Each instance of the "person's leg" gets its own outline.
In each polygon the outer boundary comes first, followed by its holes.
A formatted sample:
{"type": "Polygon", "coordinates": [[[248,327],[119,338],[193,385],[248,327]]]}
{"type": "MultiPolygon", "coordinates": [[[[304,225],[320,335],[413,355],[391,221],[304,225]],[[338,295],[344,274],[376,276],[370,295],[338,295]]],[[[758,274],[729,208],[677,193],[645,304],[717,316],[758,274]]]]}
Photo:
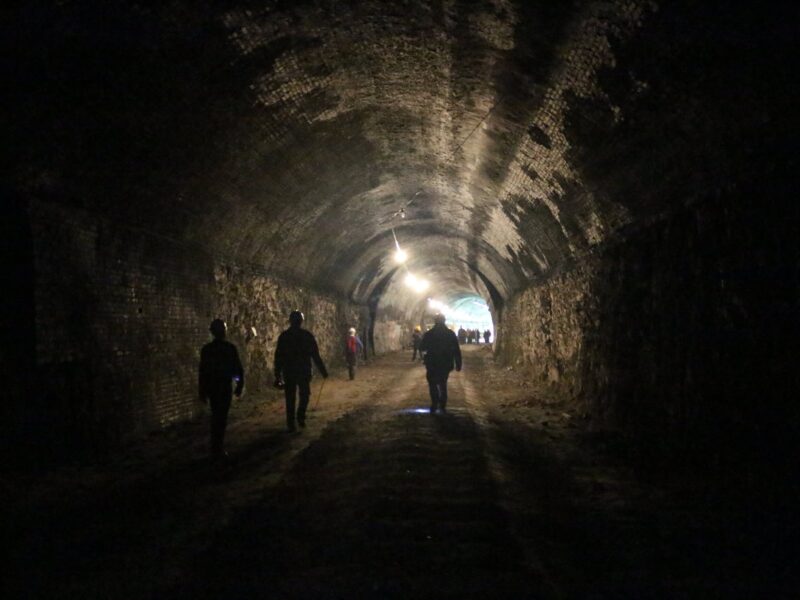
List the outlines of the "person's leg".
{"type": "Polygon", "coordinates": [[[431,398],[431,406],[430,410],[432,414],[435,411],[439,405],[439,392],[436,378],[434,373],[428,372],[426,376],[428,382],[430,398],[431,398]]]}
{"type": "Polygon", "coordinates": [[[286,415],[287,427],[290,431],[294,431],[295,427],[295,408],[297,384],[295,381],[286,380],[284,389],[285,393],[286,415]]]}
{"type": "Polygon", "coordinates": [[[228,414],[231,402],[231,398],[210,398],[211,416],[210,452],[212,456],[217,457],[223,455],[224,441],[224,435],[226,427],[228,414]]]}
{"type": "Polygon", "coordinates": [[[351,380],[353,380],[355,376],[356,360],[356,355],[347,355],[347,359],[349,378],[351,380]]]}
{"type": "Polygon", "coordinates": [[[445,373],[441,375],[439,382],[440,396],[440,409],[444,412],[446,408],[448,398],[448,394],[447,385],[448,381],[449,373],[445,372],[445,373]]]}
{"type": "Polygon", "coordinates": [[[297,420],[300,427],[304,427],[307,408],[309,403],[310,395],[310,381],[308,380],[298,381],[299,395],[299,404],[297,414],[297,420]]]}

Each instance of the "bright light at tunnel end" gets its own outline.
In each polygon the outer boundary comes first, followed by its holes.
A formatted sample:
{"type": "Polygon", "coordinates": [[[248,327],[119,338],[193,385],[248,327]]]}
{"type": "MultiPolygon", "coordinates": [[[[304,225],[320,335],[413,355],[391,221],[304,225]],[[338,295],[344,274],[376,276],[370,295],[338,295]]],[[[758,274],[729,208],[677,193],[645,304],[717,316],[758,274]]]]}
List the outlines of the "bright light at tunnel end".
{"type": "Polygon", "coordinates": [[[436,310],[440,312],[446,316],[451,312],[449,307],[444,303],[440,301],[436,300],[432,298],[428,298],[428,303],[430,308],[436,310]]]}
{"type": "Polygon", "coordinates": [[[459,325],[472,328],[477,326],[481,331],[488,330],[494,334],[494,328],[489,311],[488,307],[484,301],[479,302],[469,298],[467,298],[457,301],[455,308],[443,302],[433,298],[428,298],[428,306],[430,310],[443,314],[451,325],[455,326],[459,325]],[[477,310],[471,307],[473,306],[481,307],[477,310]]]}
{"type": "Polygon", "coordinates": [[[399,248],[395,251],[394,258],[395,262],[399,264],[403,263],[407,260],[408,256],[406,251],[399,248]]]}

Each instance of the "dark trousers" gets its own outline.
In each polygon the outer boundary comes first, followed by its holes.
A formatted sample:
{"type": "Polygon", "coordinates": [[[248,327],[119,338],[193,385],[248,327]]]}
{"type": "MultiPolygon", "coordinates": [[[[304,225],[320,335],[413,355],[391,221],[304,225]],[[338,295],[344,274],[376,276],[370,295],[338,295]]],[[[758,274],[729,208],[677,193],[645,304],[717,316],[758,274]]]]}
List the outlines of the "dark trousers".
{"type": "Polygon", "coordinates": [[[290,430],[295,428],[295,418],[302,427],[305,423],[306,411],[309,403],[310,395],[310,380],[285,380],[285,391],[286,411],[287,425],[290,430]],[[299,405],[295,412],[296,400],[296,393],[299,388],[299,405]]]}
{"type": "Polygon", "coordinates": [[[418,347],[414,346],[413,348],[412,361],[416,361],[417,357],[418,353],[421,360],[422,356],[422,352],[419,349],[418,347]]]}
{"type": "Polygon", "coordinates": [[[349,379],[353,380],[355,376],[357,362],[357,358],[356,354],[352,354],[348,353],[346,356],[346,360],[348,367],[349,379]]]}
{"type": "Polygon", "coordinates": [[[449,371],[428,371],[426,375],[428,383],[431,400],[431,411],[438,409],[445,410],[448,396],[447,387],[447,383],[449,375],[449,371]]]}
{"type": "Polygon", "coordinates": [[[209,401],[211,412],[210,435],[210,451],[212,455],[217,456],[221,455],[223,451],[224,441],[224,436],[226,428],[228,414],[231,404],[231,395],[223,396],[211,397],[209,401]]]}

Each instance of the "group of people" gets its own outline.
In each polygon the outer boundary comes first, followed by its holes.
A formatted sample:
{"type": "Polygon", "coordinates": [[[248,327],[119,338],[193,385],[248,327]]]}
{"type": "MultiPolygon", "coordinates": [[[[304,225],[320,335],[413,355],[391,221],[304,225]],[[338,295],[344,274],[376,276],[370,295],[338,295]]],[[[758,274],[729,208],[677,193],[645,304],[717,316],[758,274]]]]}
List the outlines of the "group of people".
{"type": "MultiPolygon", "coordinates": [[[[470,343],[468,344],[477,343],[481,343],[481,332],[477,329],[465,329],[460,327],[457,335],[459,343],[461,344],[470,343]]],[[[490,343],[492,333],[488,328],[482,334],[484,342],[486,344],[490,343]]]]}
{"type": "MultiPolygon", "coordinates": [[[[233,395],[240,398],[244,385],[244,372],[236,346],[226,340],[227,326],[222,319],[214,319],[209,328],[214,340],[202,347],[199,370],[199,390],[200,400],[209,404],[211,411],[210,451],[213,458],[224,457],[224,435],[233,395]]],[[[287,429],[293,433],[298,426],[304,428],[310,397],[310,384],[312,377],[312,362],[324,380],[328,378],[328,372],[320,355],[318,344],[313,334],[302,327],[304,315],[296,309],[289,314],[289,328],[282,332],[278,338],[274,359],[275,388],[284,389],[287,429]]],[[[419,326],[415,331],[415,353],[424,353],[431,403],[431,413],[446,411],[448,377],[453,368],[460,372],[462,365],[461,351],[455,333],[446,327],[444,315],[436,314],[433,327],[423,335],[419,326]]],[[[355,328],[350,328],[344,344],[344,355],[350,380],[354,379],[358,354],[363,351],[363,344],[356,334],[355,328]]]]}
{"type": "MultiPolygon", "coordinates": [[[[306,414],[310,398],[310,386],[313,362],[323,379],[328,378],[328,371],[321,357],[316,339],[312,333],[302,328],[304,314],[296,309],[289,314],[289,328],[282,332],[278,339],[274,359],[275,387],[284,390],[287,428],[292,432],[305,426],[306,414]],[[297,398],[299,392],[299,404],[297,398]]],[[[233,396],[240,397],[244,384],[244,371],[235,346],[226,340],[227,325],[220,319],[215,319],[209,328],[214,340],[202,348],[199,372],[199,386],[200,400],[209,404],[211,411],[210,453],[215,458],[224,456],[223,443],[228,414],[233,396]]],[[[352,327],[345,342],[344,352],[351,380],[355,375],[357,354],[363,346],[352,327]]]]}

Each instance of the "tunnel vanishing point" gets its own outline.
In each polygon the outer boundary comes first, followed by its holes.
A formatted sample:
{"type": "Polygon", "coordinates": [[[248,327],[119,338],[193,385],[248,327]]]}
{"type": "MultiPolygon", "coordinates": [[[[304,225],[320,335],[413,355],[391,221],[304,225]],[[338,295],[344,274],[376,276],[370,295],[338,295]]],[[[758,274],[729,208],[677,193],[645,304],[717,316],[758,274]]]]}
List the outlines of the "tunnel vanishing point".
{"type": "Polygon", "coordinates": [[[340,361],[342,336],[353,325],[376,357],[407,347],[414,325],[432,323],[429,298],[450,305],[471,297],[486,300],[494,323],[493,360],[570,403],[592,430],[619,432],[665,460],[709,467],[745,460],[791,472],[797,460],[800,230],[798,226],[798,6],[792,2],[463,0],[281,0],[142,3],[122,0],[51,2],[34,0],[3,8],[5,114],[2,240],[7,278],[1,301],[4,455],[37,466],[108,455],[149,433],[198,418],[196,364],[211,318],[224,318],[244,361],[250,398],[266,393],[272,383],[271,360],[289,311],[301,307],[327,361],[340,361]],[[408,272],[430,282],[423,294],[405,284],[408,272]],[[397,245],[409,253],[402,266],[392,259],[397,245]]]}

